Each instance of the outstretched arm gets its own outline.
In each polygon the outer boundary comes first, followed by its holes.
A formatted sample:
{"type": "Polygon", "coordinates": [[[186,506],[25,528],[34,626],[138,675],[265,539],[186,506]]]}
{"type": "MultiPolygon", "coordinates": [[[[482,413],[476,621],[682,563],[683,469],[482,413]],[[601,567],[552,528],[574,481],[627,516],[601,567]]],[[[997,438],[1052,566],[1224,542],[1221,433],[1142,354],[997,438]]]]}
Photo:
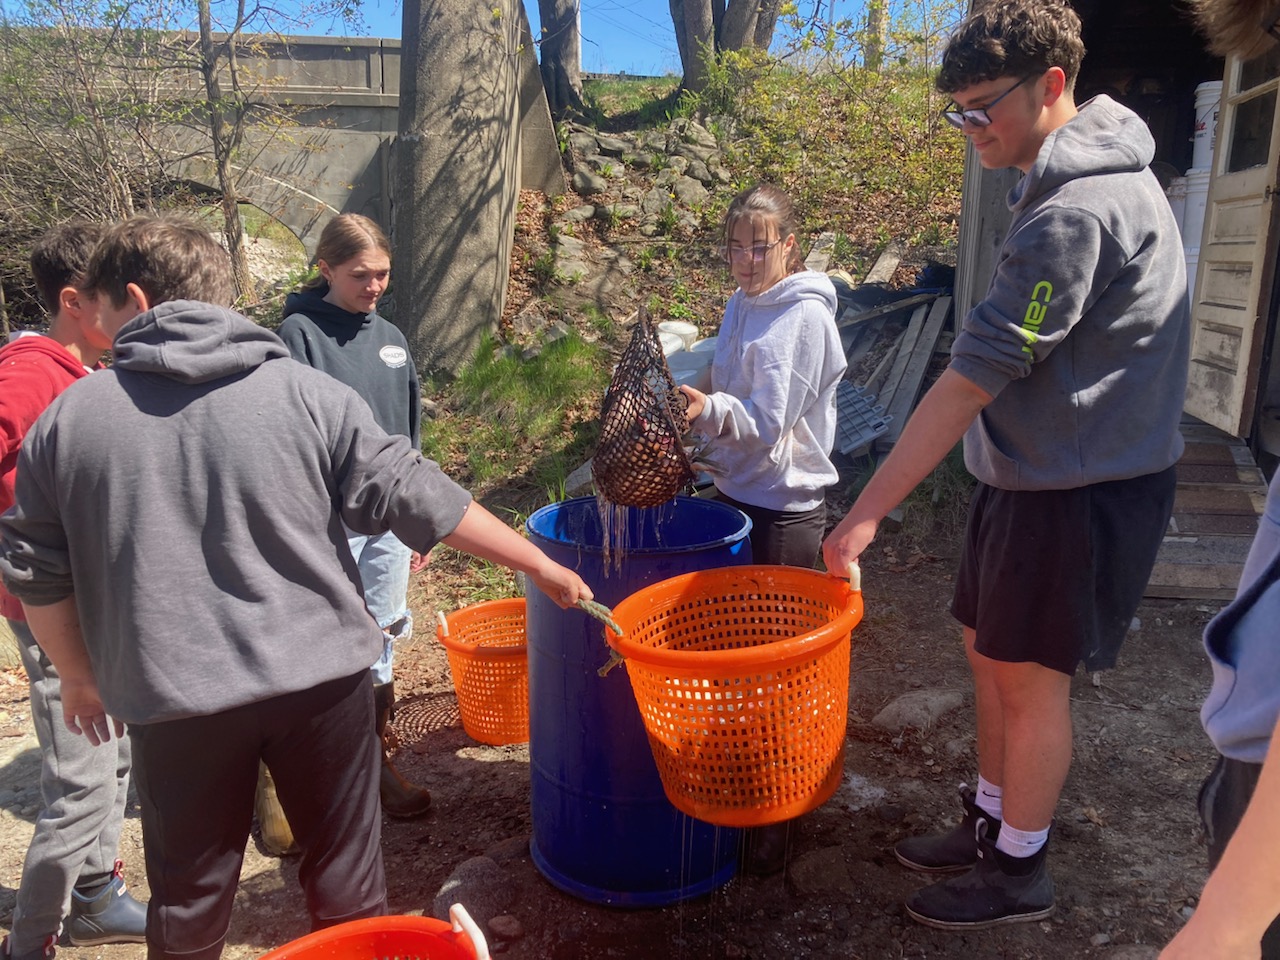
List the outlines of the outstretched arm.
{"type": "Polygon", "coordinates": [[[927,393],[907,423],[900,439],[864,489],[844,519],[836,526],[823,544],[823,555],[828,571],[842,577],[874,538],[879,521],[898,505],[949,453],[981,411],[994,397],[963,376],[948,368],[927,393]]]}
{"type": "Polygon", "coordinates": [[[504,565],[527,574],[545,594],[562,607],[572,606],[580,599],[593,599],[593,592],[576,573],[554,562],[537,547],[477,503],[472,500],[454,531],[442,540],[447,545],[490,561],[504,565]]]}
{"type": "Polygon", "coordinates": [[[1159,956],[1161,960],[1239,960],[1261,957],[1261,937],[1280,913],[1280,859],[1275,852],[1280,846],[1280,749],[1276,748],[1280,730],[1280,722],[1272,733],[1270,748],[1253,795],[1218,864],[1209,877],[1193,916],[1159,956]]]}
{"type": "Polygon", "coordinates": [[[74,595],[52,604],[39,606],[24,604],[24,612],[33,635],[54,666],[60,679],[64,721],[70,731],[83,734],[94,747],[109,740],[113,725],[117,738],[124,735],[124,724],[109,718],[102,703],[83,637],[74,595]]]}

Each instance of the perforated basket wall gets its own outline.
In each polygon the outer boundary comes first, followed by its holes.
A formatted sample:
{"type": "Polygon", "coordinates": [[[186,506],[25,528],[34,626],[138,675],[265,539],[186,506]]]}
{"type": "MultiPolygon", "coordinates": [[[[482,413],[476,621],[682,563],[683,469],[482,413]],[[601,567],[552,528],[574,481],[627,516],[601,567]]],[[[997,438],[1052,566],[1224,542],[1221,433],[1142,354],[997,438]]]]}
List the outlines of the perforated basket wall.
{"type": "Polygon", "coordinates": [[[676,388],[655,328],[643,306],[639,311],[634,332],[618,364],[602,402],[600,439],[592,459],[592,475],[598,490],[611,503],[633,507],[654,507],[670,501],[694,479],[695,470],[680,441],[684,431],[686,401],[676,388]]]}
{"type": "Polygon", "coordinates": [[[478,956],[488,957],[489,953],[481,937],[478,949],[473,934],[452,931],[450,924],[433,918],[413,916],[387,916],[351,921],[321,930],[285,944],[263,955],[260,960],[397,960],[477,960],[478,956]]]}
{"type": "Polygon", "coordinates": [[[484,602],[460,609],[447,616],[448,633],[437,627],[437,638],[446,649],[464,730],[474,739],[494,746],[529,741],[529,707],[526,632],[526,602],[523,598],[484,602]]]}
{"type": "Polygon", "coordinates": [[[665,792],[673,806],[699,819],[722,826],[745,827],[780,822],[814,809],[830,797],[840,782],[846,729],[851,632],[863,615],[861,593],[850,590],[848,583],[815,571],[775,566],[742,566],[690,573],[643,588],[617,605],[612,613],[625,635],[608,634],[610,643],[623,656],[665,792]]]}

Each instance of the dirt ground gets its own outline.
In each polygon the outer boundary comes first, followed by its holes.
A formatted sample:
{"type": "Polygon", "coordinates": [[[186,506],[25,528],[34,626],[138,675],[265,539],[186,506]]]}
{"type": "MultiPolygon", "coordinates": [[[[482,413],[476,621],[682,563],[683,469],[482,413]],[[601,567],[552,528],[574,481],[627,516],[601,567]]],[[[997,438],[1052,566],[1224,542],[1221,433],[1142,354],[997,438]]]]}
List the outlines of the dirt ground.
{"type": "MultiPolygon", "coordinates": [[[[419,633],[398,656],[400,768],[433,791],[435,811],[422,822],[385,821],[382,840],[392,912],[430,914],[437,891],[461,862],[486,853],[499,863],[516,939],[489,938],[493,951],[514,960],[594,960],[598,958],[859,958],[938,957],[1138,960],[1153,956],[1188,914],[1206,874],[1194,800],[1212,757],[1196,713],[1210,677],[1198,638],[1218,603],[1154,601],[1144,604],[1115,671],[1074,681],[1075,762],[1058,809],[1051,860],[1058,891],[1057,912],[1046,921],[969,934],[952,934],[921,927],[908,919],[899,904],[923,880],[898,866],[890,850],[894,841],[958,815],[957,784],[976,779],[971,693],[958,631],[947,613],[956,548],[943,537],[918,543],[903,533],[884,535],[865,556],[866,617],[855,633],[844,785],[832,800],[802,820],[783,876],[735,879],[713,894],[661,909],[622,910],[596,906],[561,893],[541,877],[530,858],[529,761],[527,747],[485,748],[462,732],[444,654],[434,638],[435,603],[450,604],[446,571],[428,572],[414,590],[419,633]],[[883,733],[869,722],[884,706],[906,692],[930,689],[959,691],[965,701],[929,729],[883,733]]],[[[7,925],[37,805],[37,754],[21,671],[0,673],[0,925],[7,925]]],[[[225,958],[253,958],[306,932],[305,910],[296,879],[297,861],[265,857],[253,838],[249,844],[225,958]]],[[[139,899],[148,895],[136,802],[130,809],[121,848],[126,878],[139,899]]],[[[142,945],[60,949],[65,960],[142,960],[142,945]]]]}

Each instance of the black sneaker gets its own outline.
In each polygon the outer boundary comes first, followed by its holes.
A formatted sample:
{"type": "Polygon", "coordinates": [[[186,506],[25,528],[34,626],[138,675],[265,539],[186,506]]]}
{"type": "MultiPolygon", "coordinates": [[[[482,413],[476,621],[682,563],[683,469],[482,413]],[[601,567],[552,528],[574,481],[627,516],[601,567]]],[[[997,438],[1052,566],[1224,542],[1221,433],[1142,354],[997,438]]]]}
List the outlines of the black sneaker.
{"type": "Polygon", "coordinates": [[[759,877],[768,876],[781,872],[785,867],[790,846],[791,820],[760,827],[750,828],[743,831],[743,847],[740,863],[741,868],[745,874],[759,877]]]}
{"type": "Polygon", "coordinates": [[[986,821],[988,834],[993,841],[998,837],[1001,821],[988,814],[976,805],[975,792],[962,783],[959,791],[965,814],[957,826],[943,833],[904,839],[894,846],[894,853],[899,862],[910,869],[927,873],[943,873],[967,870],[977,862],[976,828],[979,818],[986,821]]]}
{"type": "Polygon", "coordinates": [[[980,818],[977,828],[977,862],[967,873],[923,888],[906,900],[906,911],[915,920],[930,927],[959,930],[976,930],[1003,924],[1033,921],[1049,916],[1054,910],[1054,886],[1046,865],[1047,845],[1030,858],[1015,858],[995,849],[994,840],[986,835],[986,821],[980,818]]]}
{"type": "Polygon", "coordinates": [[[20,953],[12,953],[10,945],[10,937],[6,935],[0,942],[0,957],[4,960],[53,960],[56,954],[55,946],[57,939],[57,934],[51,934],[46,937],[41,945],[28,951],[20,953]]]}

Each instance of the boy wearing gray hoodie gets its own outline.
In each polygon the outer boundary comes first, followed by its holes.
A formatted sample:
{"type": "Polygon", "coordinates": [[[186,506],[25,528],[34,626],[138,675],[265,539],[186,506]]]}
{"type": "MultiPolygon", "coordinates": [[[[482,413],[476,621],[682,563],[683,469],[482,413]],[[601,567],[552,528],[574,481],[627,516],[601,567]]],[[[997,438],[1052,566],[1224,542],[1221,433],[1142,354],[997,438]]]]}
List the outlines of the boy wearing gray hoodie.
{"type": "Polygon", "coordinates": [[[1145,587],[1172,508],[1189,349],[1189,311],[1179,233],[1163,193],[1149,168],[1155,144],[1142,119],[1104,95],[1076,107],[1072,88],[1084,53],[1078,17],[1064,0],[995,0],[976,9],[951,38],[935,85],[955,102],[943,115],[967,136],[984,168],[1016,167],[1025,174],[1007,198],[1013,216],[987,296],[966,316],[948,368],[922,400],[895,448],[823,546],[828,569],[844,572],[874,538],[878,522],[963,439],[966,466],[977,478],[951,613],[960,621],[975,685],[979,774],[976,792],[962,789],[965,817],[951,832],[900,841],[894,853],[905,866],[927,873],[965,872],[916,892],[906,905],[915,920],[939,928],[971,929],[1047,916],[1055,902],[1045,860],[1052,817],[1071,759],[1070,683],[1080,661],[1092,670],[1111,666],[1145,587]]]}
{"type": "Polygon", "coordinates": [[[84,287],[99,299],[102,327],[113,339],[113,366],[68,388],[27,433],[19,466],[15,508],[0,519],[0,571],[9,590],[24,602],[32,632],[62,676],[64,722],[96,745],[129,728],[151,894],[146,933],[150,959],[216,960],[223,947],[252,813],[259,761],[267,762],[303,853],[299,870],[313,929],[386,912],[378,789],[381,748],[375,737],[369,665],[382,653],[382,633],[366,611],[343,526],[372,535],[389,530],[423,554],[439,541],[525,572],[549,596],[566,605],[592,594],[582,581],[478,505],[405,439],[379,429],[367,404],[346,385],[294,361],[277,336],[225,308],[232,290],[228,258],[204,229],[178,220],[135,218],[110,229],[89,263],[84,287]]]}

